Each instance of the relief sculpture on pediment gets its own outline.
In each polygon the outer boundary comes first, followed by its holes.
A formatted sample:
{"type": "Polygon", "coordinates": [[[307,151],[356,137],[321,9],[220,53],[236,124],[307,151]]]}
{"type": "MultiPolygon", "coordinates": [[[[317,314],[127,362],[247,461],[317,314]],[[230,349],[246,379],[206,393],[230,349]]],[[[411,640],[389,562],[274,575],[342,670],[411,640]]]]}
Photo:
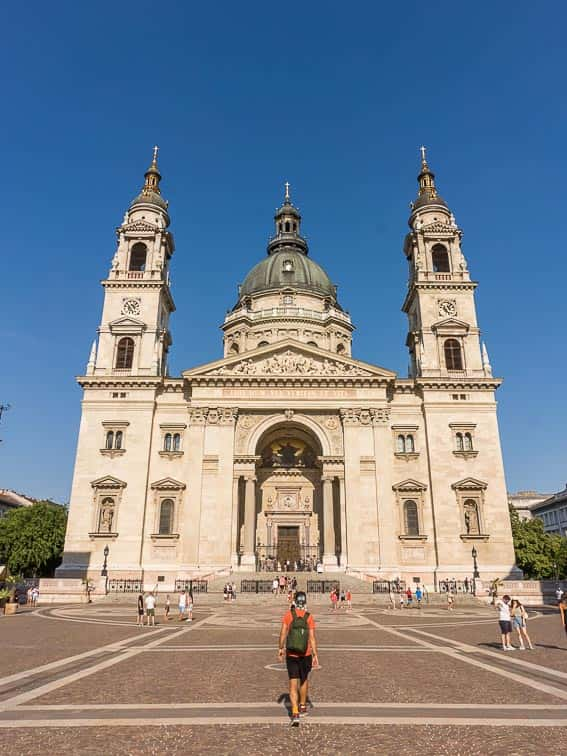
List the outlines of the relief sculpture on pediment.
{"type": "Polygon", "coordinates": [[[313,375],[336,376],[370,376],[369,372],[355,365],[325,358],[320,360],[287,350],[286,352],[274,355],[262,360],[254,361],[249,358],[228,366],[224,366],[219,369],[219,373],[225,375],[313,375]]]}

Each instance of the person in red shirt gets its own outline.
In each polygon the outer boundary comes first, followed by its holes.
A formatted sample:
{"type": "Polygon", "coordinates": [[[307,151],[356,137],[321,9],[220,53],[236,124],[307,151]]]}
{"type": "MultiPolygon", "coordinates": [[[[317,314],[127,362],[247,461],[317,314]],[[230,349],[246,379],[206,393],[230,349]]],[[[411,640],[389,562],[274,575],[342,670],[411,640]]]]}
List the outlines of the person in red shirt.
{"type": "Polygon", "coordinates": [[[313,617],[306,609],[307,596],[303,591],[298,591],[295,597],[295,607],[286,612],[283,618],[279,640],[279,657],[281,661],[285,657],[289,680],[289,693],[291,705],[291,726],[299,726],[300,716],[307,715],[308,677],[312,668],[317,669],[319,667],[315,634],[315,621],[313,617]],[[296,649],[291,649],[288,636],[295,637],[296,631],[293,626],[297,619],[302,620],[304,617],[308,635],[305,649],[302,653],[296,649]]]}

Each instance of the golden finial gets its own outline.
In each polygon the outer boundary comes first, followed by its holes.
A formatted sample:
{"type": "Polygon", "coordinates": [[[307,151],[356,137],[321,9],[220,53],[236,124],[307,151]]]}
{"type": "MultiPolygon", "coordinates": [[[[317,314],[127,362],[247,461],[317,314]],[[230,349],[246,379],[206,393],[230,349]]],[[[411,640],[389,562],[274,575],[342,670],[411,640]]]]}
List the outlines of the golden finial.
{"type": "Polygon", "coordinates": [[[156,144],[153,149],[153,155],[152,164],[153,166],[157,166],[157,159],[159,148],[156,144]]]}
{"type": "Polygon", "coordinates": [[[420,148],[422,163],[424,165],[428,164],[427,163],[426,158],[426,147],[422,145],[420,148]]]}

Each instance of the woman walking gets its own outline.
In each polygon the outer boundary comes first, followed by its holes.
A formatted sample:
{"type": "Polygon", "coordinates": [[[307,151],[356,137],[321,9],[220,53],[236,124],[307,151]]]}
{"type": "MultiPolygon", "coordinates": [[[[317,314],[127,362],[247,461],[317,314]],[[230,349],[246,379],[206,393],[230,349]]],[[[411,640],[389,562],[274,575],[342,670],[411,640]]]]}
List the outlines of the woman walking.
{"type": "Polygon", "coordinates": [[[188,590],[190,591],[186,591],[186,595],[187,617],[186,621],[191,622],[193,621],[193,596],[192,589],[188,590]]]}
{"type": "Polygon", "coordinates": [[[527,646],[531,650],[533,650],[533,646],[527,631],[527,623],[526,623],[528,615],[526,610],[519,600],[513,598],[510,607],[510,612],[512,620],[512,626],[518,633],[519,646],[520,650],[525,650],[527,646]]]}
{"type": "Polygon", "coordinates": [[[183,621],[186,608],[186,592],[183,590],[181,590],[178,597],[178,621],[183,621]]]}

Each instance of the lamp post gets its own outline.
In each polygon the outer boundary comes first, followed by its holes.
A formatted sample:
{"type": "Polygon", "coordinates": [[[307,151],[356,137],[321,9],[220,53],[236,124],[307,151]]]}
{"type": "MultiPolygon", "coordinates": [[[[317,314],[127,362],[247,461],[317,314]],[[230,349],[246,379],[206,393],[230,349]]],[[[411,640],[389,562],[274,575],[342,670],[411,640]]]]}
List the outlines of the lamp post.
{"type": "Polygon", "coordinates": [[[108,575],[107,565],[107,561],[109,553],[109,548],[107,544],[103,550],[104,560],[101,572],[101,576],[103,577],[107,577],[108,575]]]}
{"type": "Polygon", "coordinates": [[[473,566],[473,595],[476,596],[476,581],[480,576],[478,569],[477,556],[478,556],[476,548],[473,546],[472,550],[473,566]]]}
{"type": "Polygon", "coordinates": [[[558,566],[556,562],[553,562],[552,566],[553,566],[555,581],[557,582],[559,578],[558,577],[558,566]]]}

